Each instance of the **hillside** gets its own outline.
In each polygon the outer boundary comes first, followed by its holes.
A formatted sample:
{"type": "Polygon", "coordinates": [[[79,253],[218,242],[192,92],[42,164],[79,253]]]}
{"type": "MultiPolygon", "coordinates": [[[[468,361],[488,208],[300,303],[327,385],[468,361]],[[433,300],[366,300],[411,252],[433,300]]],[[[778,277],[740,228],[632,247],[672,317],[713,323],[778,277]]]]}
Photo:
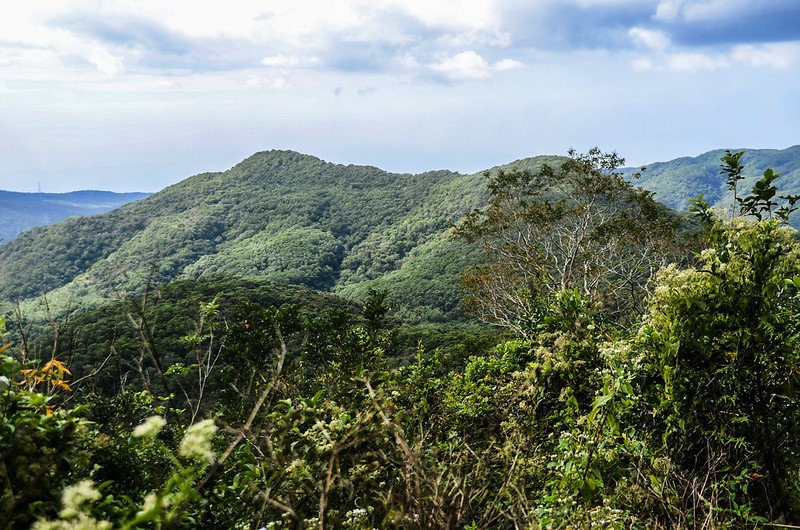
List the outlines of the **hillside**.
{"type": "MultiPolygon", "coordinates": [[[[707,223],[689,221],[609,169],[618,157],[594,151],[541,172],[465,175],[443,171],[401,176],[370,167],[336,165],[292,152],[259,153],[228,171],[194,176],[156,195],[97,217],[77,218],[28,232],[0,249],[0,287],[5,298],[26,298],[0,329],[0,528],[262,528],[493,528],[564,527],[663,528],[796,526],[800,519],[798,475],[800,427],[800,242],[795,231],[773,220],[731,219],[727,211],[704,211],[707,223]],[[462,319],[459,276],[474,263],[481,264],[465,277],[475,311],[489,326],[462,319]],[[37,281],[47,293],[48,313],[36,312],[37,281]]],[[[512,162],[505,168],[529,170],[564,159],[540,157],[512,162]]]]}
{"type": "MultiPolygon", "coordinates": [[[[289,151],[268,151],[255,154],[226,172],[198,174],[147,198],[97,216],[71,218],[52,226],[35,228],[0,248],[0,301],[35,299],[44,292],[56,307],[99,306],[122,295],[137,293],[150,277],[155,284],[223,275],[233,277],[263,277],[280,283],[301,285],[361,300],[370,288],[387,289],[395,315],[409,322],[444,322],[463,317],[459,275],[480,259],[476,251],[449,237],[450,226],[467,212],[484,204],[487,196],[483,171],[469,176],[449,171],[433,171],[415,175],[390,173],[374,167],[331,164],[314,157],[289,151]]],[[[720,149],[696,157],[651,164],[637,184],[654,191],[659,200],[684,211],[689,199],[703,192],[711,202],[724,203],[727,191],[719,174],[720,149]]],[[[800,193],[800,146],[782,150],[749,150],[745,158],[747,188],[767,166],[783,174],[780,189],[800,193]]],[[[108,196],[97,192],[75,192],[50,202],[66,207],[80,202],[100,207],[108,196]]],[[[535,169],[544,163],[559,164],[560,157],[533,157],[491,169],[535,169]]],[[[20,219],[35,209],[19,207],[20,219]]],[[[27,306],[33,311],[38,301],[27,306]]]]}
{"type": "MultiPolygon", "coordinates": [[[[452,222],[485,202],[486,193],[483,174],[463,175],[448,171],[434,171],[416,175],[389,173],[373,167],[331,164],[314,157],[286,151],[272,151],[255,154],[226,172],[195,175],[148,198],[99,216],[69,219],[57,225],[31,230],[0,249],[0,300],[31,299],[46,291],[51,302],[60,307],[77,304],[98,305],[120,294],[136,293],[153,273],[153,282],[160,284],[183,278],[195,279],[210,276],[261,276],[276,281],[357,296],[374,285],[398,291],[392,301],[395,306],[412,306],[424,295],[426,301],[407,316],[413,320],[449,320],[461,313],[458,274],[478,257],[446,237],[452,222]],[[404,289],[412,275],[414,289],[404,289]]],[[[531,166],[551,159],[544,157],[520,162],[531,166]]]]}
{"type": "Polygon", "coordinates": [[[65,193],[25,193],[0,190],[0,244],[5,244],[22,232],[38,226],[50,225],[74,216],[87,216],[100,214],[119,207],[127,203],[147,197],[149,193],[119,193],[90,190],[65,193]]]}
{"type": "MultiPolygon", "coordinates": [[[[690,199],[702,193],[707,201],[713,205],[721,206],[730,204],[731,196],[726,187],[724,178],[720,176],[720,158],[725,153],[724,148],[704,153],[695,157],[683,157],[671,161],[648,164],[637,184],[654,192],[657,199],[680,211],[685,211],[690,199]]],[[[740,184],[741,188],[749,191],[757,179],[761,177],[767,168],[771,168],[782,176],[776,183],[782,192],[795,194],[800,193],[800,145],[782,149],[747,149],[742,161],[746,167],[744,172],[745,180],[740,184]]],[[[743,149],[730,149],[735,152],[743,149]]]]}

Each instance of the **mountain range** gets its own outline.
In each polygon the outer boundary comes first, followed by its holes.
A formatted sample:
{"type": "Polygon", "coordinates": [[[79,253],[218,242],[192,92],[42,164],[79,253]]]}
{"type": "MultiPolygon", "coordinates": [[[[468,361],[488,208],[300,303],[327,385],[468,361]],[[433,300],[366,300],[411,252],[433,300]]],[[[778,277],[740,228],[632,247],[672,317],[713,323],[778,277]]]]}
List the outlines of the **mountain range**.
{"type": "Polygon", "coordinates": [[[119,207],[127,203],[147,197],[149,193],[117,193],[105,191],[88,190],[65,193],[24,193],[0,190],[0,244],[6,243],[22,232],[38,226],[53,224],[73,216],[86,216],[100,214],[119,207]]]}
{"type": "MultiPolygon", "coordinates": [[[[481,259],[475,250],[449,236],[451,227],[467,212],[484,205],[488,197],[484,172],[468,175],[443,170],[416,174],[393,174],[374,167],[335,164],[291,151],[268,151],[255,154],[227,171],[198,174],[154,194],[98,216],[70,218],[57,224],[27,231],[0,248],[0,301],[20,300],[33,312],[43,292],[53,307],[98,306],[109,300],[140,292],[144,285],[224,277],[265,278],[279,283],[300,285],[361,300],[371,288],[386,289],[395,314],[407,322],[447,322],[464,318],[459,278],[462,272],[481,259]]],[[[721,151],[650,165],[636,184],[653,191],[657,199],[683,211],[690,198],[704,192],[708,201],[722,205],[728,196],[719,170],[721,151]]],[[[800,146],[782,150],[750,150],[744,157],[748,187],[768,166],[783,174],[778,187],[795,193],[800,191],[800,146]]],[[[543,156],[520,160],[490,170],[534,170],[544,164],[558,164],[563,157],[543,156]]]]}
{"type": "MultiPolygon", "coordinates": [[[[685,211],[691,199],[703,193],[705,200],[714,206],[722,207],[731,203],[732,195],[726,185],[725,178],[720,175],[720,159],[725,153],[724,148],[704,153],[695,157],[683,157],[669,161],[649,164],[636,184],[653,192],[658,200],[679,211],[685,211]]],[[[733,152],[746,151],[741,162],[746,166],[742,174],[746,179],[739,184],[741,190],[749,191],[767,168],[771,168],[782,176],[775,182],[782,193],[800,194],[800,144],[786,149],[729,149],[733,152]]]]}
{"type": "Polygon", "coordinates": [[[55,308],[76,304],[99,305],[116,296],[138,292],[149,279],[158,285],[181,278],[200,279],[222,275],[243,277],[258,276],[356,297],[379,279],[383,284],[402,284],[409,270],[415,278],[413,290],[402,293],[408,307],[415,296],[428,298],[417,311],[428,314],[425,318],[452,319],[460,299],[456,278],[442,269],[462,270],[477,258],[474,253],[448,238],[449,226],[469,210],[481,206],[487,197],[481,174],[467,176],[448,171],[435,171],[417,175],[389,173],[374,167],[330,164],[314,157],[286,151],[272,151],[255,154],[227,171],[195,175],[147,198],[98,216],[71,218],[62,223],[25,232],[0,249],[0,300],[32,299],[45,292],[55,308]]]}

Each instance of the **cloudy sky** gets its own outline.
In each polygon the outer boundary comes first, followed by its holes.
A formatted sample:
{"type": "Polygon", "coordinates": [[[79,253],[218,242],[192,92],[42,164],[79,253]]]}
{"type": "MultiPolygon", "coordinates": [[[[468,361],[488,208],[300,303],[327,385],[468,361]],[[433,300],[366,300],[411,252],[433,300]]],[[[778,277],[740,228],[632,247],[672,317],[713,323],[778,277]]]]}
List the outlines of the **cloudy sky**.
{"type": "Polygon", "coordinates": [[[403,173],[444,168],[470,172],[522,157],[597,146],[618,152],[634,165],[726,147],[787,147],[800,141],[800,0],[228,0],[221,2],[190,0],[3,0],[0,17],[0,189],[62,191],[85,188],[154,191],[197,172],[226,169],[256,151],[277,148],[299,150],[334,162],[368,164],[403,173]]]}

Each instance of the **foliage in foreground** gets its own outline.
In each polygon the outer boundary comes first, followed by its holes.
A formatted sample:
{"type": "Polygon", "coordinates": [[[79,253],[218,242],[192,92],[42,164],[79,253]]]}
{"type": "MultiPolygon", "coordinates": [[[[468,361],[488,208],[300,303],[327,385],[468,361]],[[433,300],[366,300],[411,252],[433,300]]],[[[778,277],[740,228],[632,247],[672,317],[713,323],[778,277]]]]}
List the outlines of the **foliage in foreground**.
{"type": "Polygon", "coordinates": [[[206,302],[196,329],[183,340],[198,362],[159,371],[148,365],[153,391],[144,390],[146,375],[111,397],[73,391],[72,375],[57,360],[25,366],[6,356],[0,381],[0,443],[3,528],[181,528],[743,528],[800,522],[799,388],[800,344],[800,244],[795,231],[784,225],[794,202],[777,198],[770,175],[758,186],[740,198],[731,217],[696,200],[695,211],[704,225],[704,250],[692,257],[693,266],[667,265],[654,278],[642,317],[625,328],[608,319],[594,293],[572,288],[551,290],[535,299],[537,313],[526,316],[525,332],[486,349],[479,341],[466,351],[418,349],[415,359],[399,368],[390,368],[398,335],[386,326],[386,294],[371,291],[357,317],[334,307],[306,316],[296,306],[266,307],[250,303],[225,316],[206,302]]]}

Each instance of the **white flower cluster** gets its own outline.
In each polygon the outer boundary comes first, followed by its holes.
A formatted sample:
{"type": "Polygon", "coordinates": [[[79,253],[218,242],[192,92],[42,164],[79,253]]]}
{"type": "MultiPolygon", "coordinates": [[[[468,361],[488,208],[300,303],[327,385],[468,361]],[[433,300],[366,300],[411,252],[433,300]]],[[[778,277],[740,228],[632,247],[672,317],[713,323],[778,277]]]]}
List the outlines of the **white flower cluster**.
{"type": "Polygon", "coordinates": [[[154,492],[149,492],[146,496],[143,503],[138,515],[143,515],[153,511],[158,508],[158,495],[154,492]]]}
{"type": "Polygon", "coordinates": [[[136,516],[141,516],[153,514],[158,514],[163,509],[168,508],[172,503],[170,496],[161,497],[155,492],[150,492],[145,497],[141,507],[136,516]]]}
{"type": "Polygon", "coordinates": [[[152,438],[158,435],[165,425],[167,423],[162,416],[153,416],[148,418],[145,422],[135,428],[133,432],[133,437],[148,438],[152,438]]]}
{"type": "Polygon", "coordinates": [[[111,530],[112,526],[110,522],[95,520],[85,513],[86,504],[99,500],[101,496],[91,480],[83,480],[65,489],[62,494],[62,509],[59,513],[62,520],[52,521],[38,521],[32,526],[32,530],[111,530]]]}
{"type": "Polygon", "coordinates": [[[348,528],[365,528],[369,520],[369,513],[367,509],[360,508],[356,508],[345,513],[344,526],[348,528]]]}
{"type": "Polygon", "coordinates": [[[113,527],[111,523],[107,521],[99,521],[91,518],[85,515],[81,515],[76,519],[65,521],[38,521],[32,526],[32,530],[111,530],[113,527]]]}
{"type": "Polygon", "coordinates": [[[712,248],[707,248],[702,250],[700,256],[703,261],[708,263],[713,260],[717,259],[717,253],[716,249],[712,248]]]}
{"type": "Polygon", "coordinates": [[[181,442],[179,450],[180,454],[185,457],[202,459],[212,463],[215,459],[215,454],[211,447],[211,442],[217,430],[216,426],[211,419],[207,419],[192,425],[188,428],[181,442]]]}
{"type": "Polygon", "coordinates": [[[315,517],[311,517],[313,518],[308,518],[304,520],[304,526],[305,528],[310,529],[319,528],[319,518],[315,517]]]}
{"type": "Polygon", "coordinates": [[[94,487],[94,483],[90,480],[83,480],[71,486],[66,487],[62,494],[62,508],[60,515],[65,518],[74,517],[81,513],[83,505],[100,499],[101,495],[99,491],[94,487]]]}

